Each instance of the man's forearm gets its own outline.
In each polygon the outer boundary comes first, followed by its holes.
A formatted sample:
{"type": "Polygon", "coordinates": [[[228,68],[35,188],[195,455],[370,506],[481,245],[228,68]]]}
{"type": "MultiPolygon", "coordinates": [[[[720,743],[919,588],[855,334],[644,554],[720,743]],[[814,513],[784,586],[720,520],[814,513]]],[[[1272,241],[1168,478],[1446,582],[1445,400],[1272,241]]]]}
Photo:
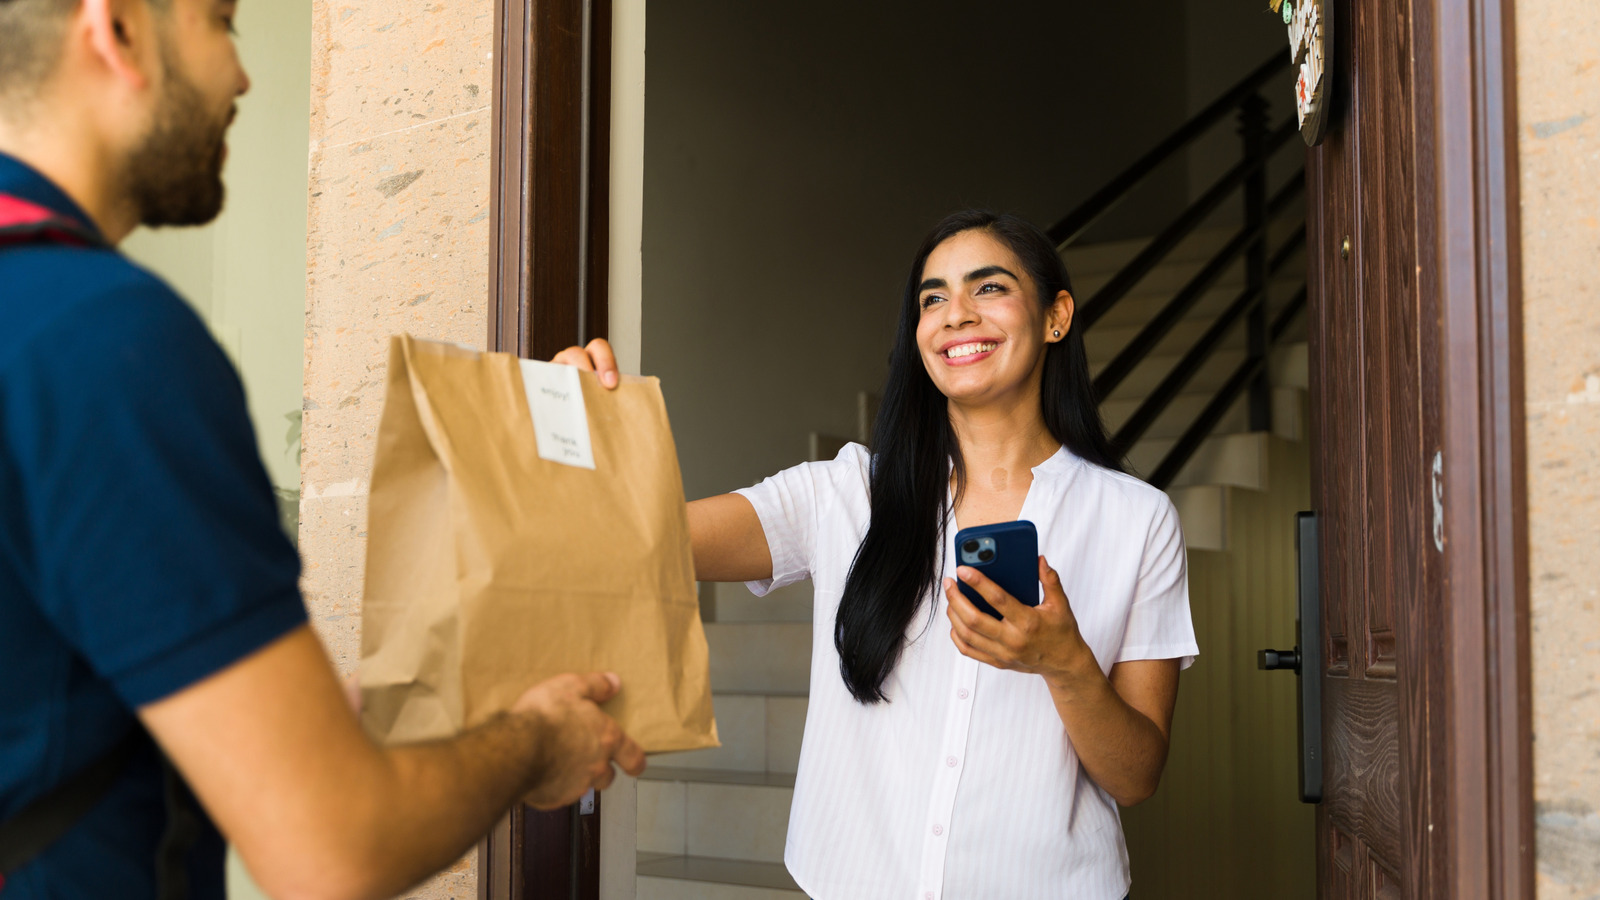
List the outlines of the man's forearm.
{"type": "Polygon", "coordinates": [[[527,714],[502,714],[452,740],[392,748],[384,751],[394,784],[373,824],[371,850],[375,855],[367,871],[386,874],[385,883],[373,885],[373,896],[392,896],[462,857],[510,806],[537,782],[541,766],[541,722],[527,714]]]}

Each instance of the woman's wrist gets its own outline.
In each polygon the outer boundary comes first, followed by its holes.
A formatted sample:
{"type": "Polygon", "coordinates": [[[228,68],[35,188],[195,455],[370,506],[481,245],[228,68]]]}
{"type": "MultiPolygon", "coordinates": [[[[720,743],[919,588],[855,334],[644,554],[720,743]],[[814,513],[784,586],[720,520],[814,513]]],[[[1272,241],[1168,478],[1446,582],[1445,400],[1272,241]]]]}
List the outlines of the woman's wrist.
{"type": "Polygon", "coordinates": [[[1110,684],[1087,645],[1083,645],[1079,652],[1074,653],[1061,665],[1043,675],[1052,693],[1064,699],[1074,699],[1110,684]]]}

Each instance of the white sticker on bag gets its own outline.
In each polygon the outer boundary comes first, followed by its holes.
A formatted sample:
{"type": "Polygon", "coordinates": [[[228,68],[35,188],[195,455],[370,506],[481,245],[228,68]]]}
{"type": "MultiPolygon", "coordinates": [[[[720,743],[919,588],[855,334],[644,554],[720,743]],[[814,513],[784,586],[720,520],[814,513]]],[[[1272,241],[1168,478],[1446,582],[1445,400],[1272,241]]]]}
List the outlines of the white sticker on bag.
{"type": "Polygon", "coordinates": [[[578,369],[565,365],[523,359],[519,361],[523,382],[536,437],[538,455],[545,460],[595,470],[590,433],[578,369]]]}

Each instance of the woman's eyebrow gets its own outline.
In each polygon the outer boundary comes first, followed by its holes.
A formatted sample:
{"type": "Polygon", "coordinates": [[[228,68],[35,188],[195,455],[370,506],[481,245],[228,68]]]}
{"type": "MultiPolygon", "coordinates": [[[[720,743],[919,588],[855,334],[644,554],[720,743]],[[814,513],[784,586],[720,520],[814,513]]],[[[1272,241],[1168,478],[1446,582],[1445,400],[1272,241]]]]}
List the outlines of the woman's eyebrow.
{"type": "Polygon", "coordinates": [[[1004,267],[997,265],[990,265],[974,270],[965,276],[964,281],[969,283],[999,274],[1008,276],[1015,280],[1020,280],[1016,275],[1004,267]]]}
{"type": "Polygon", "coordinates": [[[918,291],[920,292],[930,290],[942,289],[948,286],[946,282],[940,278],[931,278],[923,281],[919,286],[918,291]]]}

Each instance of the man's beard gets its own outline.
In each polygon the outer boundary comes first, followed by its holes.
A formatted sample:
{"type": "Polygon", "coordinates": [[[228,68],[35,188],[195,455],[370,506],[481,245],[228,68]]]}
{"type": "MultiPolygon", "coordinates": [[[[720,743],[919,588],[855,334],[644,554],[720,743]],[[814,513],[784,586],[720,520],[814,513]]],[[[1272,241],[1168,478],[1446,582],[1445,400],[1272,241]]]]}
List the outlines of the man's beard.
{"type": "Polygon", "coordinates": [[[166,90],[156,110],[153,128],[141,146],[130,155],[125,170],[129,196],[142,224],[150,227],[202,225],[215,219],[222,209],[225,191],[221,176],[224,158],[224,137],[232,113],[218,118],[209,113],[200,90],[167,58],[165,62],[166,90]]]}

